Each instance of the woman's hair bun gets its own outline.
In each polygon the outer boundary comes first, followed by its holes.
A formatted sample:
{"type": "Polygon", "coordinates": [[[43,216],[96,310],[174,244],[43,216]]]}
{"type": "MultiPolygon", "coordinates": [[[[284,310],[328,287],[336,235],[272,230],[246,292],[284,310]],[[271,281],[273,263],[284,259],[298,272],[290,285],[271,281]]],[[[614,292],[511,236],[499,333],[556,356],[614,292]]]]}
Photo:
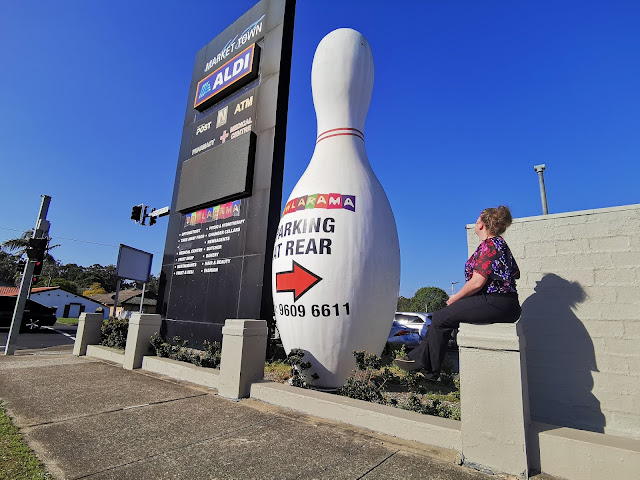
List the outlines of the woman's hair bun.
{"type": "Polygon", "coordinates": [[[501,205],[496,208],[488,208],[483,211],[480,216],[481,221],[484,223],[490,233],[494,235],[502,235],[511,224],[513,219],[509,207],[504,205],[501,205]]]}

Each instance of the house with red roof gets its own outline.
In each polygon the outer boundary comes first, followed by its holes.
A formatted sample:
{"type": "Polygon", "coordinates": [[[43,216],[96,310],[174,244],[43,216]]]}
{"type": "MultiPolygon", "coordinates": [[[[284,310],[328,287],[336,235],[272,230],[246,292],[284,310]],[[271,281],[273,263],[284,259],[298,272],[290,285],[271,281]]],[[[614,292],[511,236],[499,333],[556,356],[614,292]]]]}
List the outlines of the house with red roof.
{"type": "MultiPolygon", "coordinates": [[[[109,309],[105,304],[94,299],[67,291],[60,287],[35,287],[31,291],[30,299],[45,306],[54,307],[57,309],[56,314],[58,318],[78,318],[82,312],[93,313],[100,308],[103,310],[104,319],[108,317],[109,309]]],[[[19,289],[18,287],[0,287],[0,296],[17,296],[19,289]]]]}

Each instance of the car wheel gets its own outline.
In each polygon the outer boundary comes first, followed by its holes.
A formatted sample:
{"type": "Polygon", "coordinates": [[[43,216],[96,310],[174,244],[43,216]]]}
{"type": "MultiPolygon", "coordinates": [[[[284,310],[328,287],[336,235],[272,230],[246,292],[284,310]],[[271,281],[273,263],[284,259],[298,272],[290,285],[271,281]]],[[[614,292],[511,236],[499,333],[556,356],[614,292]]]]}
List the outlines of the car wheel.
{"type": "Polygon", "coordinates": [[[23,330],[28,333],[30,332],[34,332],[40,329],[40,321],[37,319],[32,319],[30,318],[23,322],[23,330]]]}

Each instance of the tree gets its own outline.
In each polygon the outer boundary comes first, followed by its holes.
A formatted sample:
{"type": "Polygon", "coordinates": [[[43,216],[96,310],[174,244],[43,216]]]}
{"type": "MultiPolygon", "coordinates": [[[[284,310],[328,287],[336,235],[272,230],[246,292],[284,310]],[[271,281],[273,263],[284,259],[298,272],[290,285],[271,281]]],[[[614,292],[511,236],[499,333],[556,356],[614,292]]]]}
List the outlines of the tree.
{"type": "Polygon", "coordinates": [[[407,298],[401,295],[398,299],[396,312],[397,311],[401,312],[406,311],[411,311],[411,299],[407,298]]]}
{"type": "Polygon", "coordinates": [[[24,268],[24,261],[19,258],[21,257],[0,250],[0,282],[10,285],[14,285],[16,275],[20,276],[24,268]]]}
{"type": "Polygon", "coordinates": [[[398,298],[397,311],[416,312],[428,312],[432,313],[446,306],[446,302],[449,297],[447,293],[444,290],[437,287],[432,287],[423,287],[417,290],[413,297],[409,298],[401,296],[398,298]]]}
{"type": "Polygon", "coordinates": [[[434,312],[446,306],[446,302],[450,296],[442,289],[437,287],[432,287],[423,287],[417,290],[411,300],[411,311],[418,312],[434,312]]]}
{"type": "Polygon", "coordinates": [[[99,282],[94,282],[89,288],[89,289],[83,291],[82,294],[83,295],[88,297],[94,295],[107,293],[107,291],[103,288],[99,282]]]}
{"type": "MultiPolygon", "coordinates": [[[[0,245],[1,248],[9,253],[14,254],[20,258],[24,256],[29,245],[29,240],[34,233],[30,230],[24,232],[20,237],[7,240],[0,245]]],[[[55,259],[51,256],[49,252],[60,245],[54,245],[48,244],[45,255],[44,261],[55,262],[55,259]]],[[[50,240],[50,237],[46,237],[50,240]]]]}
{"type": "MultiPolygon", "coordinates": [[[[159,281],[158,277],[157,277],[150,273],[149,279],[146,283],[145,292],[155,295],[158,293],[159,281]]],[[[134,288],[138,289],[142,289],[144,282],[134,281],[134,288]]]]}
{"type": "MultiPolygon", "coordinates": [[[[16,238],[7,240],[0,245],[1,249],[6,251],[19,259],[23,259],[26,255],[27,248],[29,247],[29,240],[34,233],[30,230],[23,232],[21,236],[16,238]]],[[[61,245],[51,245],[50,241],[50,237],[47,237],[49,241],[45,253],[43,265],[43,269],[50,264],[56,264],[56,261],[49,251],[61,245]]],[[[22,262],[22,268],[14,272],[12,281],[14,285],[19,286],[22,278],[22,270],[24,267],[24,262],[22,262]]],[[[44,274],[51,278],[51,275],[44,274]]]]}
{"type": "Polygon", "coordinates": [[[58,278],[54,278],[51,282],[51,286],[57,286],[71,293],[77,294],[79,290],[76,284],[72,281],[60,277],[58,278]]]}
{"type": "Polygon", "coordinates": [[[111,265],[103,266],[98,263],[84,269],[84,275],[82,284],[90,285],[93,283],[97,282],[108,292],[114,292],[116,289],[118,279],[116,273],[116,269],[115,265],[111,265]]]}
{"type": "Polygon", "coordinates": [[[84,268],[75,264],[71,263],[72,264],[66,264],[61,267],[60,272],[60,277],[75,283],[78,282],[78,283],[82,281],[84,276],[84,268]]]}
{"type": "Polygon", "coordinates": [[[60,277],[61,262],[57,260],[53,261],[44,262],[42,272],[40,276],[44,278],[46,277],[50,280],[55,278],[60,277]]]}

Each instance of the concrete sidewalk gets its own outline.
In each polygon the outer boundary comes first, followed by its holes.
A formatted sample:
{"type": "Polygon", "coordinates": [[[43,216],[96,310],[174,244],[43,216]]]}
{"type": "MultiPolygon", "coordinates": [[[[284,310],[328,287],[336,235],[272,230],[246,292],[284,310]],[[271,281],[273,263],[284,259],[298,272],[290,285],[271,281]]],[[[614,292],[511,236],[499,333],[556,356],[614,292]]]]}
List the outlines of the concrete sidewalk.
{"type": "Polygon", "coordinates": [[[454,464],[453,452],[424,447],[271,406],[252,400],[236,402],[217,397],[216,392],[139,371],[128,371],[118,366],[84,357],[73,357],[68,346],[55,349],[23,351],[12,357],[0,356],[0,399],[30,445],[56,479],[207,479],[211,478],[228,479],[458,479],[465,480],[494,478],[454,464]]]}

